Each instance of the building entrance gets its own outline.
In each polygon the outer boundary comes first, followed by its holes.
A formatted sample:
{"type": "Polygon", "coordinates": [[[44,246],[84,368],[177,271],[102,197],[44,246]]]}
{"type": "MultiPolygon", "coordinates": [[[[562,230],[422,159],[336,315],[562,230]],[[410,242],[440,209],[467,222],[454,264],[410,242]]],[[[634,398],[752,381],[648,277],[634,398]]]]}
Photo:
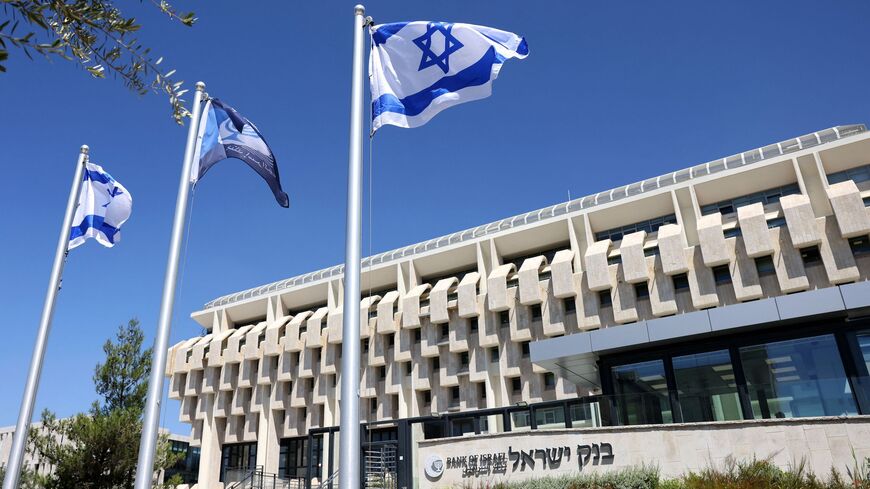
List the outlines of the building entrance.
{"type": "Polygon", "coordinates": [[[399,458],[399,427],[387,427],[385,428],[374,428],[368,429],[362,444],[362,454],[364,463],[363,471],[364,488],[393,489],[398,489],[399,466],[398,462],[399,458]]]}

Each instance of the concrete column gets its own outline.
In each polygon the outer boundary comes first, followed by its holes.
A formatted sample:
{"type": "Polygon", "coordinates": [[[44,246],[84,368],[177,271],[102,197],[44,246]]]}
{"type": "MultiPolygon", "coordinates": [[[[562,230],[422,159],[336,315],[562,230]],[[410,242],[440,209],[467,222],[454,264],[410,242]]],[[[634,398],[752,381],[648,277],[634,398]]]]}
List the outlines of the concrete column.
{"type": "Polygon", "coordinates": [[[214,418],[212,414],[208,414],[203,421],[203,425],[200,452],[200,461],[198,477],[198,485],[199,489],[223,489],[223,484],[219,481],[220,477],[221,451],[223,430],[219,419],[214,418]]]}

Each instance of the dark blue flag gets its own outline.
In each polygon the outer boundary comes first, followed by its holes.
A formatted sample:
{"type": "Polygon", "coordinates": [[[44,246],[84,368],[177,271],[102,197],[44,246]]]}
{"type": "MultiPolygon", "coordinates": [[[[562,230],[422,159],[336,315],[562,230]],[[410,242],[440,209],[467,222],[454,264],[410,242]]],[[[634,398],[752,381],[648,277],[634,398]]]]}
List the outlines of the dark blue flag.
{"type": "Polygon", "coordinates": [[[215,163],[228,158],[237,158],[246,163],[266,181],[281,207],[289,207],[289,197],[282,189],[276,160],[270,148],[254,124],[218,99],[211,99],[206,105],[200,124],[200,148],[192,170],[191,182],[196,184],[215,163]]]}

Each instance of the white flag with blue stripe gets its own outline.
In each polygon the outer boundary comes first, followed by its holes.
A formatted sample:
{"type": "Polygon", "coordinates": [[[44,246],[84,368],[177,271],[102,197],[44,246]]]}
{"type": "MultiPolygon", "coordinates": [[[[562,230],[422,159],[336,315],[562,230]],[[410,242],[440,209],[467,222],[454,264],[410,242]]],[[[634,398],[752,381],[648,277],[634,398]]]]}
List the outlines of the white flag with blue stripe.
{"type": "Polygon", "coordinates": [[[491,86],[505,60],[512,58],[525,58],[529,52],[525,39],[513,33],[478,25],[420,21],[378,25],[371,28],[372,44],[369,69],[372,97],[372,131],[387,124],[408,128],[421,126],[444,109],[461,103],[488,97],[491,93],[491,86]]]}
{"type": "Polygon", "coordinates": [[[70,235],[69,250],[82,244],[89,238],[93,238],[101,244],[107,247],[111,247],[120,240],[120,227],[129,219],[132,208],[132,198],[128,191],[101,167],[95,164],[87,163],[78,204],[75,214],[70,235]]]}

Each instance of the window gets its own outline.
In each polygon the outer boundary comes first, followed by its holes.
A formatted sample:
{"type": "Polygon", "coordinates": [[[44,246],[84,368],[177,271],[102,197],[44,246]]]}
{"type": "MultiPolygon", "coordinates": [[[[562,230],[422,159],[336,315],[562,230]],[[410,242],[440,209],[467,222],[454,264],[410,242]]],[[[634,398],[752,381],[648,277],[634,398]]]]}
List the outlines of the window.
{"type": "Polygon", "coordinates": [[[776,273],[774,264],[771,256],[766,256],[755,258],[755,263],[757,271],[759,276],[774,275],[776,273]]]}
{"type": "Polygon", "coordinates": [[[386,378],[386,367],[382,366],[381,367],[377,367],[378,378],[381,380],[385,380],[386,378]]]}
{"type": "Polygon", "coordinates": [[[413,370],[413,364],[410,362],[409,362],[405,364],[406,368],[406,375],[410,376],[412,374],[413,370]]]}
{"type": "Polygon", "coordinates": [[[511,419],[512,429],[515,431],[525,431],[531,429],[531,423],[530,425],[531,417],[528,408],[523,410],[511,412],[511,419]]]}
{"type": "Polygon", "coordinates": [[[801,258],[802,258],[804,265],[812,265],[821,262],[821,257],[818,246],[813,246],[800,249],[801,258]]]}
{"type": "Polygon", "coordinates": [[[564,310],[566,314],[576,313],[576,305],[575,298],[571,297],[563,299],[563,304],[564,310]]]}
{"type": "Polygon", "coordinates": [[[776,218],[768,219],[767,224],[769,229],[772,229],[782,227],[786,225],[786,221],[784,217],[780,217],[776,218]]]}
{"type": "Polygon", "coordinates": [[[478,332],[478,319],[477,317],[473,317],[468,320],[469,330],[472,334],[478,332]]]}
{"type": "Polygon", "coordinates": [[[608,265],[617,265],[622,263],[621,259],[621,255],[616,255],[612,256],[608,256],[607,261],[608,265]]]}
{"type": "Polygon", "coordinates": [[[522,392],[522,383],[520,378],[519,377],[515,377],[511,379],[512,390],[514,394],[521,394],[522,392]]]}
{"type": "Polygon", "coordinates": [[[732,283],[732,279],[729,267],[728,265],[713,267],[712,271],[714,276],[715,284],[720,285],[732,283]]]}
{"type": "Polygon", "coordinates": [[[745,195],[731,199],[727,199],[716,203],[702,206],[701,211],[702,215],[708,215],[718,212],[724,215],[730,214],[736,212],[737,208],[756,203],[762,203],[762,205],[767,205],[779,202],[781,196],[791,195],[800,193],[800,189],[797,183],[793,183],[785,186],[771,188],[766,190],[745,195]]]}
{"type": "Polygon", "coordinates": [[[540,408],[535,410],[536,425],[537,429],[565,429],[565,412],[563,406],[554,406],[556,407],[540,408]]]}
{"type": "Polygon", "coordinates": [[[684,274],[677,274],[672,277],[674,289],[677,291],[689,289],[689,282],[687,274],[683,273],[684,274]]]}
{"type": "Polygon", "coordinates": [[[545,388],[550,389],[555,388],[556,384],[555,375],[551,372],[546,372],[543,376],[544,384],[545,388]]]}
{"type": "Polygon", "coordinates": [[[509,326],[510,322],[510,311],[502,311],[500,314],[500,325],[503,327],[509,326]]]}
{"type": "Polygon", "coordinates": [[[460,362],[461,366],[463,369],[467,369],[469,365],[469,354],[466,350],[466,352],[461,352],[460,355],[460,362]]]}
{"type": "Polygon", "coordinates": [[[679,397],[680,408],[684,422],[742,420],[742,414],[735,377],[728,350],[720,350],[711,352],[687,355],[676,357],[672,359],[676,387],[679,397]]]}
{"type": "Polygon", "coordinates": [[[499,351],[498,347],[494,347],[489,350],[490,352],[490,361],[493,362],[498,362],[499,360],[499,351]]]}
{"type": "Polygon", "coordinates": [[[449,340],[449,323],[445,323],[440,326],[440,337],[441,341],[449,340]]]}
{"type": "Polygon", "coordinates": [[[833,334],[769,343],[739,348],[739,352],[755,418],[788,418],[814,416],[832,416],[858,413],[833,334]]]}
{"type": "Polygon", "coordinates": [[[413,334],[414,342],[416,343],[420,343],[421,341],[421,330],[422,329],[418,328],[413,330],[413,334]]]}
{"type": "Polygon", "coordinates": [[[478,385],[478,395],[481,400],[486,400],[487,396],[486,382],[482,382],[476,385],[478,385]]]}
{"type": "Polygon", "coordinates": [[[630,234],[642,230],[648,233],[653,233],[657,232],[659,227],[666,224],[676,224],[677,220],[675,214],[671,214],[643,221],[595,233],[595,241],[601,241],[607,239],[614,241],[620,241],[624,235],[630,234]]]}
{"type": "Polygon", "coordinates": [[[848,180],[853,180],[856,184],[865,181],[870,180],[870,165],[864,165],[858,167],[849,169],[842,171],[833,173],[827,176],[828,181],[831,185],[848,180]]]}
{"type": "Polygon", "coordinates": [[[870,330],[865,330],[857,333],[856,337],[860,356],[858,360],[859,366],[863,363],[864,369],[859,375],[870,375],[870,330]]]}
{"type": "Polygon", "coordinates": [[[376,398],[372,398],[371,400],[370,398],[370,412],[371,412],[373,416],[377,416],[377,414],[378,402],[376,398]]]}
{"type": "Polygon", "coordinates": [[[431,397],[431,391],[428,391],[428,390],[423,392],[423,401],[424,405],[431,405],[432,398],[431,397]]]}
{"type": "Polygon", "coordinates": [[[440,368],[440,358],[436,356],[432,358],[432,367],[433,371],[439,370],[440,368]]]}
{"type": "Polygon", "coordinates": [[[646,282],[640,282],[642,283],[635,284],[634,287],[635,294],[637,299],[648,298],[649,296],[649,291],[648,286],[646,282]]]}
{"type": "Polygon", "coordinates": [[[452,404],[458,404],[460,401],[460,391],[459,387],[452,387],[451,390],[451,400],[452,404]]]}
{"type": "Polygon", "coordinates": [[[602,425],[601,420],[601,414],[600,410],[603,404],[596,402],[591,403],[585,402],[571,404],[569,411],[572,425],[573,428],[588,427],[597,427],[602,425]]]}
{"type": "Polygon", "coordinates": [[[392,348],[394,346],[395,342],[395,336],[394,334],[390,334],[388,335],[387,336],[387,340],[388,348],[392,348]]]}
{"type": "Polygon", "coordinates": [[[222,447],[222,454],[220,472],[220,481],[224,481],[230,471],[230,479],[242,472],[256,467],[257,443],[253,443],[227,444],[222,447]]]}
{"type": "Polygon", "coordinates": [[[663,361],[659,360],[616,366],[611,369],[612,381],[621,424],[630,425],[672,423],[673,419],[663,361]]]}
{"type": "Polygon", "coordinates": [[[528,358],[530,355],[530,342],[526,341],[528,342],[522,342],[521,345],[521,349],[523,358],[528,358]]]}
{"type": "Polygon", "coordinates": [[[870,253],[870,239],[868,239],[868,236],[862,236],[858,237],[849,239],[849,244],[854,255],[862,255],[870,253]]]}
{"type": "Polygon", "coordinates": [[[606,290],[598,292],[599,303],[601,307],[608,307],[612,305],[612,301],[610,293],[610,290],[606,290]]]}
{"type": "Polygon", "coordinates": [[[725,238],[727,239],[729,238],[742,236],[742,232],[740,228],[736,226],[732,228],[726,229],[723,232],[725,238]]]}
{"type": "Polygon", "coordinates": [[[532,321],[538,321],[542,319],[542,307],[539,305],[534,305],[530,307],[531,317],[532,321]]]}
{"type": "Polygon", "coordinates": [[[651,246],[653,247],[645,248],[644,251],[644,256],[648,257],[651,256],[655,256],[659,255],[660,252],[658,246],[651,246]]]}
{"type": "MultiPolygon", "coordinates": [[[[300,437],[296,438],[282,439],[280,442],[278,476],[285,479],[294,479],[307,477],[308,471],[308,437],[300,437]]],[[[314,435],[312,442],[312,463],[313,475],[319,474],[322,466],[322,435],[314,435]]]]}
{"type": "Polygon", "coordinates": [[[540,256],[544,256],[547,263],[551,263],[555,257],[556,253],[562,250],[570,249],[570,242],[563,242],[546,249],[541,249],[521,255],[517,255],[509,257],[505,257],[503,260],[503,264],[514,264],[517,270],[519,270],[527,259],[540,256]]]}
{"type": "Polygon", "coordinates": [[[857,377],[852,380],[855,387],[859,392],[859,398],[864,403],[870,404],[870,330],[864,330],[856,333],[857,359],[856,357],[857,377]]]}

